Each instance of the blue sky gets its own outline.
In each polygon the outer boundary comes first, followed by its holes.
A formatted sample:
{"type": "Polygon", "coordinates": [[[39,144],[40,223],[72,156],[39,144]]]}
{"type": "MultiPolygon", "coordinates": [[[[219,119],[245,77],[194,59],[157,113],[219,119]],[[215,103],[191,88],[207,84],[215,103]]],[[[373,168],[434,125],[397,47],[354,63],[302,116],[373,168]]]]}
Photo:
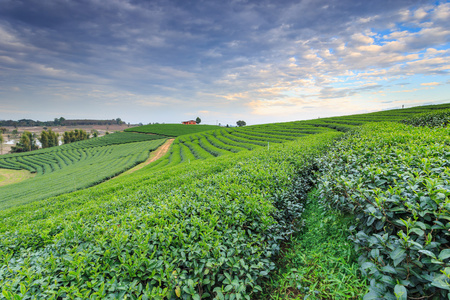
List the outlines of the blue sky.
{"type": "Polygon", "coordinates": [[[368,112],[399,107],[450,102],[449,56],[450,28],[450,3],[446,1],[379,0],[375,1],[265,0],[200,1],[52,0],[0,0],[0,119],[27,119],[50,120],[62,116],[68,119],[110,119],[119,117],[130,123],[166,122],[176,123],[199,116],[207,124],[232,124],[241,119],[250,124],[296,120],[368,112]]]}

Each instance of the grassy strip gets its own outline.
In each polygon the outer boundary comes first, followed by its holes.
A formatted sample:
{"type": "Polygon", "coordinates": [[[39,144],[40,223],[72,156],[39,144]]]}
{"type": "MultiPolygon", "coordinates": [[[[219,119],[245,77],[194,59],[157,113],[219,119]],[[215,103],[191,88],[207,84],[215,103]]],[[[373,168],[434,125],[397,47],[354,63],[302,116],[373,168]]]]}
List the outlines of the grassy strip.
{"type": "Polygon", "coordinates": [[[354,222],[353,216],[344,215],[338,211],[327,211],[319,204],[316,191],[309,192],[306,208],[303,214],[303,227],[300,232],[294,235],[289,242],[284,245],[280,258],[277,262],[276,272],[263,287],[265,291],[262,299],[358,299],[367,292],[367,283],[358,270],[357,256],[353,248],[352,242],[348,240],[349,233],[348,229],[354,222]]]}
{"type": "Polygon", "coordinates": [[[25,170],[18,170],[0,169],[0,186],[3,186],[20,182],[26,180],[26,179],[34,177],[35,174],[33,174],[25,170]]]}

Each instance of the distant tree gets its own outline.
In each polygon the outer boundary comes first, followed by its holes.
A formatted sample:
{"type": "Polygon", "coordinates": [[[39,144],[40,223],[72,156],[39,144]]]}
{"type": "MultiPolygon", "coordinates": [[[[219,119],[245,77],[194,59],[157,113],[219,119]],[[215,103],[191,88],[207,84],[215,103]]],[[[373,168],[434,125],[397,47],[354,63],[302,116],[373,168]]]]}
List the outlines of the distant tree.
{"type": "Polygon", "coordinates": [[[0,131],[0,154],[3,154],[3,137],[0,131]]]}
{"type": "Polygon", "coordinates": [[[201,120],[198,116],[196,119],[196,124],[200,124],[201,122],[201,120]]]}
{"type": "Polygon", "coordinates": [[[60,126],[62,123],[62,122],[66,120],[64,117],[61,117],[60,116],[59,121],[60,126]]]}
{"type": "Polygon", "coordinates": [[[0,130],[0,134],[3,134],[7,132],[9,130],[7,128],[1,127],[0,130]]]}
{"type": "Polygon", "coordinates": [[[63,137],[64,144],[72,143],[75,142],[85,140],[89,138],[89,135],[85,132],[87,131],[81,130],[75,129],[75,130],[64,132],[63,137]]]}
{"type": "Polygon", "coordinates": [[[40,140],[41,146],[42,148],[46,148],[50,147],[48,145],[48,133],[46,131],[42,131],[39,137],[38,138],[39,142],[40,140]]]}
{"type": "Polygon", "coordinates": [[[118,125],[120,125],[124,123],[121,119],[122,118],[117,118],[116,121],[118,125]]]}
{"type": "Polygon", "coordinates": [[[12,130],[12,134],[14,138],[15,137],[18,135],[18,131],[19,130],[16,129],[12,130]]]}
{"type": "Polygon", "coordinates": [[[50,128],[48,131],[42,131],[38,139],[40,141],[42,149],[43,148],[47,148],[57,146],[59,145],[58,137],[59,135],[51,130],[50,128]]]}
{"type": "Polygon", "coordinates": [[[54,132],[50,129],[46,132],[48,132],[48,146],[50,147],[59,146],[59,134],[55,132],[54,132]]]}
{"type": "Polygon", "coordinates": [[[246,125],[246,122],[242,120],[240,120],[236,122],[237,126],[241,127],[246,125]]]}
{"type": "Polygon", "coordinates": [[[106,130],[105,135],[108,135],[110,133],[107,131],[106,130]]]}
{"type": "Polygon", "coordinates": [[[35,138],[31,132],[25,131],[22,135],[19,141],[16,145],[11,148],[11,152],[13,153],[20,152],[26,152],[38,149],[38,147],[35,141],[35,138]]]}
{"type": "Polygon", "coordinates": [[[92,128],[91,133],[94,138],[97,137],[98,137],[98,131],[94,129],[93,130],[92,128]]]}

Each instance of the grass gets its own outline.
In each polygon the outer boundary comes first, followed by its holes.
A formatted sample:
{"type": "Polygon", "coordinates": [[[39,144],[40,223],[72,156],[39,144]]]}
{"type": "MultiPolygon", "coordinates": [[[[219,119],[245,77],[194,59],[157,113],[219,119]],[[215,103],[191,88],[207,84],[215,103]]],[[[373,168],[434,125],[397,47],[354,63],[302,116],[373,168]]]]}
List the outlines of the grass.
{"type": "Polygon", "coordinates": [[[30,178],[34,177],[35,174],[33,174],[26,170],[18,170],[0,169],[0,186],[3,186],[20,182],[30,178]]]}
{"type": "Polygon", "coordinates": [[[352,216],[344,215],[337,211],[327,211],[318,202],[318,194],[314,191],[308,195],[307,205],[303,214],[303,228],[290,239],[284,246],[277,264],[276,270],[269,281],[263,286],[264,294],[262,299],[358,299],[367,292],[367,282],[361,275],[352,242],[347,239],[349,235],[348,228],[354,222],[352,216]]]}

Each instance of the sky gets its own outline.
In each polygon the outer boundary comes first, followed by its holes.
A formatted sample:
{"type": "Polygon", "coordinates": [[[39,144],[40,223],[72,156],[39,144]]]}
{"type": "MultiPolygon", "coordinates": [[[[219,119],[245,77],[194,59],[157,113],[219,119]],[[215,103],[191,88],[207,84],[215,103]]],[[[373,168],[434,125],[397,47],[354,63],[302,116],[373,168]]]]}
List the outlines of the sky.
{"type": "Polygon", "coordinates": [[[44,121],[60,117],[68,119],[120,119],[132,123],[175,123],[200,117],[204,124],[236,124],[237,119],[253,124],[291,121],[361,113],[427,104],[450,103],[450,1],[366,0],[260,0],[256,1],[236,0],[155,0],[107,0],[0,0],[0,120],[29,118],[44,121]]]}

